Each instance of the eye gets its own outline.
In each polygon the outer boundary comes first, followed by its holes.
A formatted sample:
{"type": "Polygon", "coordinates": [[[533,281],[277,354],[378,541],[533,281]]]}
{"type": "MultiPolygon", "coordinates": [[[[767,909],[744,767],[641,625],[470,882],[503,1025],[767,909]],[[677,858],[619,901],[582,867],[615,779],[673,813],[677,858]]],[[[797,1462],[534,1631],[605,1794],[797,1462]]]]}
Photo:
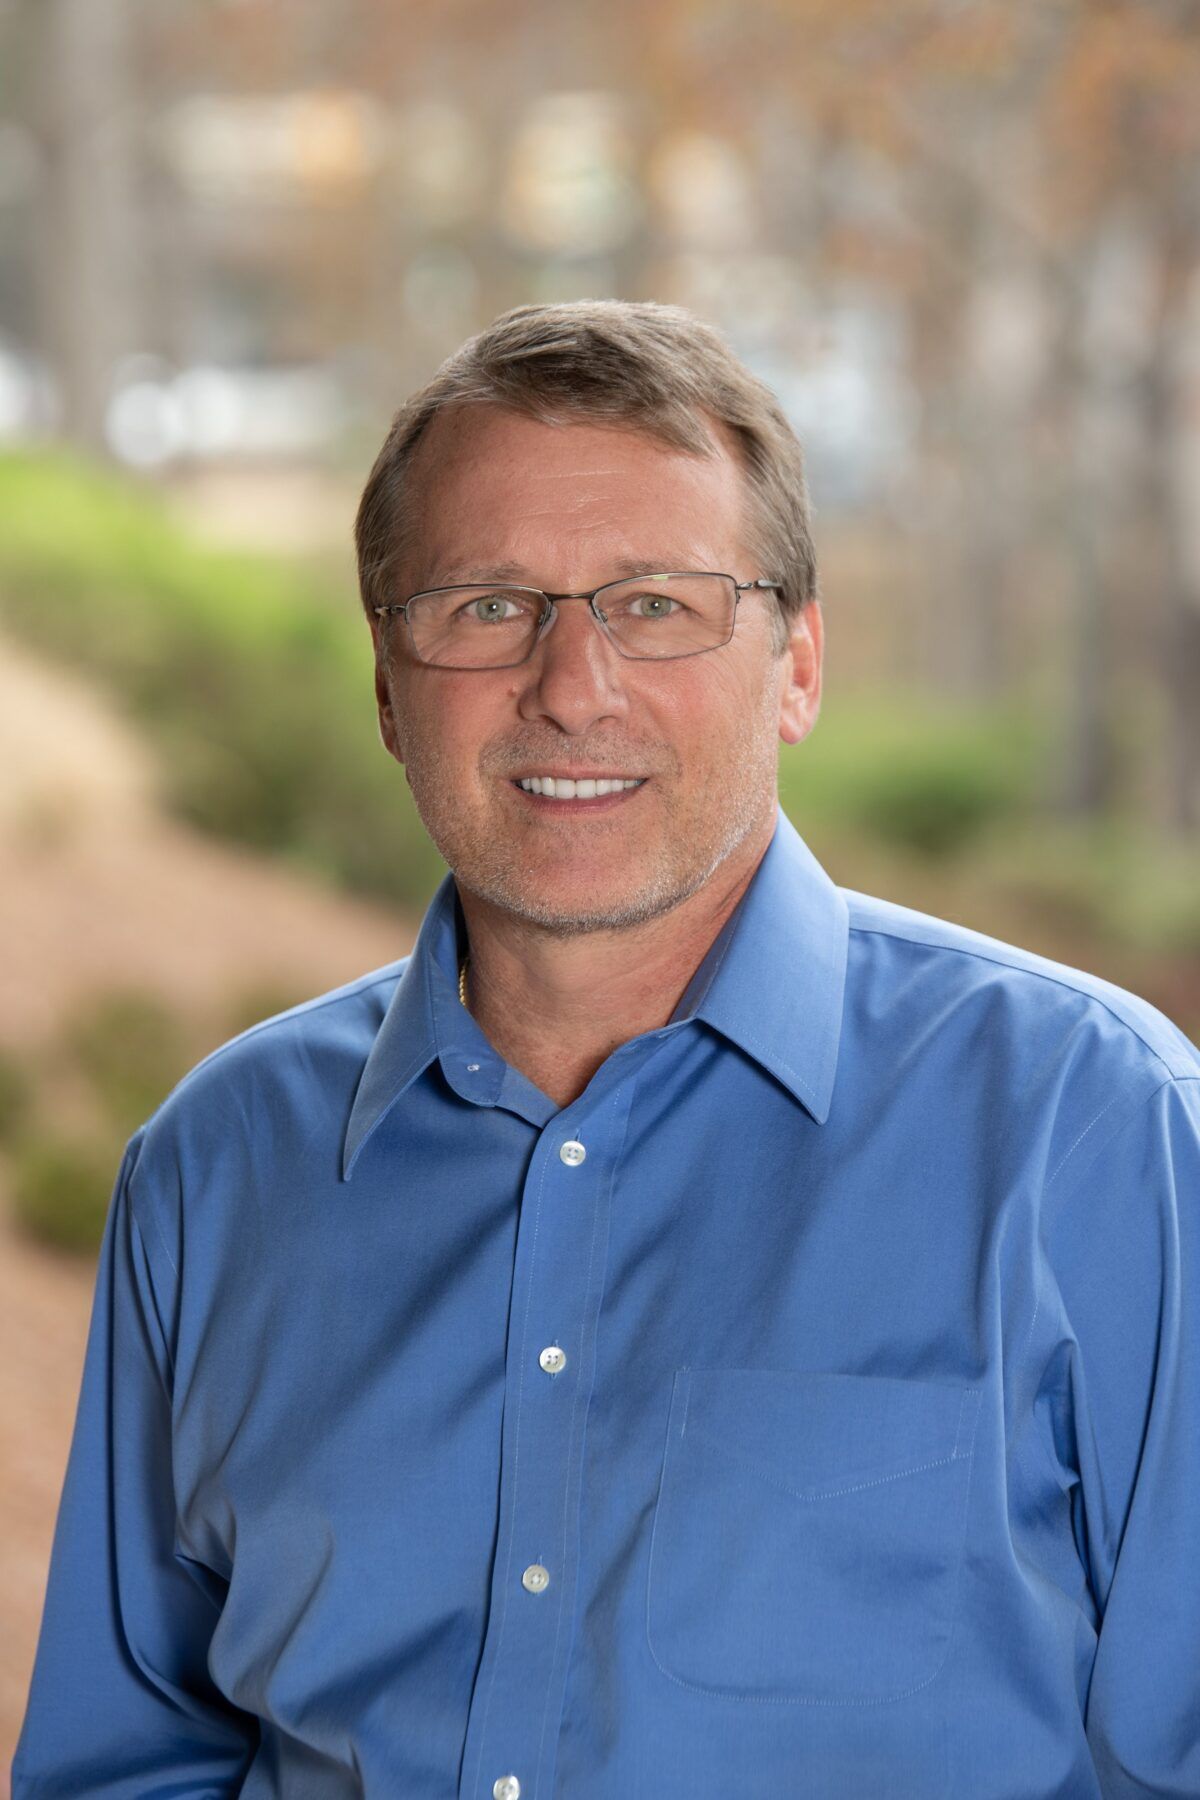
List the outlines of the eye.
{"type": "Polygon", "coordinates": [[[647,591],[634,596],[627,604],[627,609],[637,617],[648,619],[662,618],[671,616],[671,609],[678,608],[681,604],[673,596],[660,592],[647,591]],[[641,610],[643,602],[647,603],[646,610],[641,610]]]}
{"type": "Polygon", "coordinates": [[[460,608],[460,616],[465,616],[469,622],[489,623],[506,621],[524,614],[529,610],[527,603],[504,594],[496,593],[473,597],[460,608]]]}

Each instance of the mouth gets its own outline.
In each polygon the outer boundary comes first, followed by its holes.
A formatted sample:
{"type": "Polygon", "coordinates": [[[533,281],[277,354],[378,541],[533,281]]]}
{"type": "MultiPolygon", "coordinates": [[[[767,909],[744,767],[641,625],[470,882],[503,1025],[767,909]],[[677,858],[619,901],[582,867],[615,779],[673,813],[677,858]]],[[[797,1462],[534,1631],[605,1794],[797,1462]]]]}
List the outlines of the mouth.
{"type": "Polygon", "coordinates": [[[579,814],[604,812],[629,804],[648,781],[645,777],[562,778],[532,776],[513,780],[510,784],[527,804],[544,813],[579,814]]]}

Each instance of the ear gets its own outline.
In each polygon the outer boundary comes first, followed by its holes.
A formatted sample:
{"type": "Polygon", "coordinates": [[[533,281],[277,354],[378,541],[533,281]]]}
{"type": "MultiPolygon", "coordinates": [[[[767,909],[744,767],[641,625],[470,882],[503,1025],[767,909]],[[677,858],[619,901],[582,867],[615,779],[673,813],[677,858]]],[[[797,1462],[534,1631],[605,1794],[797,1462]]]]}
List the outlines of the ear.
{"type": "Polygon", "coordinates": [[[812,600],[805,605],[794,620],[787,643],[780,657],[780,701],[779,732],[781,740],[788,744],[798,743],[810,733],[816,723],[820,707],[823,651],[823,617],[819,600],[812,600]]]}
{"type": "Polygon", "coordinates": [[[386,625],[376,617],[372,617],[370,623],[375,657],[374,682],[380,736],[384,747],[402,767],[405,760],[397,722],[394,692],[394,665],[386,625]]]}

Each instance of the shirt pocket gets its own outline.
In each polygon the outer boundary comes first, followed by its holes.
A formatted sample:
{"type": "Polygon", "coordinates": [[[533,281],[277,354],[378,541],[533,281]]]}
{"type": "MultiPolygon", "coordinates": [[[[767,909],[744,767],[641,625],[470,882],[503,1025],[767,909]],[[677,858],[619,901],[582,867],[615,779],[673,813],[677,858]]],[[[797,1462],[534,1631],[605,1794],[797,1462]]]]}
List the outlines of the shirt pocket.
{"type": "Polygon", "coordinates": [[[646,1627],[651,1653],[665,1674],[697,1688],[750,1698],[850,1704],[898,1700],[934,1679],[947,1657],[953,1626],[981,1389],[949,1383],[830,1373],[686,1368],[675,1372],[649,1559],[646,1627]]]}

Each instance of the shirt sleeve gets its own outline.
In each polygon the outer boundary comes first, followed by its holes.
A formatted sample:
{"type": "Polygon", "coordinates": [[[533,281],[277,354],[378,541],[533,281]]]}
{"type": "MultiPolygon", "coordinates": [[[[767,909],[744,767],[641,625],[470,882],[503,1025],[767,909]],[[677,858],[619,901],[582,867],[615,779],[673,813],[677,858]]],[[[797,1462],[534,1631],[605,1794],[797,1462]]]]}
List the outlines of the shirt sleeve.
{"type": "Polygon", "coordinates": [[[1100,1627],[1085,1705],[1085,1729],[1105,1800],[1200,1797],[1200,1077],[1168,1080],[1127,1120],[1060,1199],[1047,1243],[1068,1327],[1067,1426],[1079,1479],[1077,1502],[1085,1566],[1100,1627]]]}
{"type": "MultiPolygon", "coordinates": [[[[220,1604],[176,1553],[171,1420],[172,1363],[164,1321],[172,1315],[153,1279],[148,1240],[132,1207],[130,1190],[145,1126],[128,1143],[116,1181],[102,1238],[79,1400],[52,1546],[48,1582],[27,1707],[12,1769],[12,1800],[56,1800],[85,1795],[113,1800],[208,1800],[235,1793],[259,1741],[257,1719],[233,1707],[211,1682],[206,1659],[220,1604]]],[[[161,1239],[152,1238],[159,1273],[173,1272],[161,1239]]]]}

